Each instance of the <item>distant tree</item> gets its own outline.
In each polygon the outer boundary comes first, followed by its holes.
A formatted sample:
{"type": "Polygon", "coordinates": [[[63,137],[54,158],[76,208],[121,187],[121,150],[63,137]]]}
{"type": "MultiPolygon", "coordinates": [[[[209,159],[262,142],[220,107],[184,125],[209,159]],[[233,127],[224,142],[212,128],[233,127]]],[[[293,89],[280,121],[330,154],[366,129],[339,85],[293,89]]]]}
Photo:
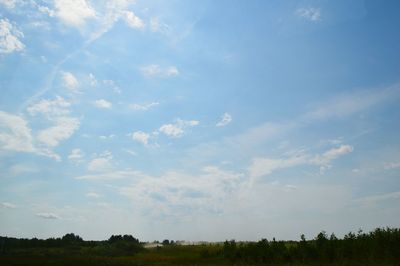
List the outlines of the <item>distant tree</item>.
{"type": "Polygon", "coordinates": [[[237,247],[235,240],[230,240],[232,241],[225,241],[223,247],[223,253],[224,257],[230,260],[234,260],[236,259],[237,247]]]}
{"type": "Polygon", "coordinates": [[[122,242],[135,243],[139,244],[139,240],[131,235],[124,234],[126,235],[112,235],[108,240],[109,243],[114,243],[124,241],[122,242]]]}
{"type": "Polygon", "coordinates": [[[165,245],[169,245],[170,243],[171,242],[167,239],[166,239],[162,241],[162,244],[165,245]]]}
{"type": "Polygon", "coordinates": [[[71,233],[64,235],[61,239],[62,243],[65,244],[69,245],[74,244],[78,244],[83,242],[83,239],[78,235],[73,234],[75,233],[71,233]]]}
{"type": "Polygon", "coordinates": [[[120,241],[124,240],[123,239],[121,235],[112,235],[108,240],[109,243],[114,243],[120,241]]]}

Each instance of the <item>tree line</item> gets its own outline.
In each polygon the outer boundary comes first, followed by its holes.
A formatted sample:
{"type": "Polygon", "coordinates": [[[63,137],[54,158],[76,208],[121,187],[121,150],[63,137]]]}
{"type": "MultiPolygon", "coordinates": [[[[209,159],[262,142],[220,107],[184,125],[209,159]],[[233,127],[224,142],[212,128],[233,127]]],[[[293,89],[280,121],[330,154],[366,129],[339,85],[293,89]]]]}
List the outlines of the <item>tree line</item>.
{"type": "MultiPolygon", "coordinates": [[[[234,240],[227,241],[223,243],[205,244],[198,246],[184,247],[193,251],[193,256],[197,256],[198,260],[228,262],[233,264],[248,265],[277,265],[297,263],[306,264],[339,265],[399,265],[400,257],[400,229],[394,228],[378,228],[366,234],[361,230],[356,233],[350,232],[340,239],[333,234],[329,235],[322,230],[315,238],[308,240],[302,234],[299,241],[277,241],[274,237],[272,240],[262,239],[256,242],[238,242],[234,240]]],[[[108,240],[98,241],[85,241],[79,236],[71,233],[59,238],[39,239],[35,238],[29,239],[23,239],[8,237],[0,237],[0,255],[14,256],[30,250],[59,250],[65,253],[92,256],[131,256],[141,252],[146,252],[141,241],[130,235],[112,235],[108,240]]],[[[157,250],[161,249],[172,253],[181,250],[175,242],[164,239],[162,248],[157,246],[157,250]]]]}
{"type": "Polygon", "coordinates": [[[42,248],[62,248],[72,250],[79,250],[83,248],[90,253],[104,255],[131,255],[141,251],[144,249],[142,243],[136,238],[131,235],[112,235],[108,240],[98,241],[84,241],[80,236],[73,233],[69,233],[60,238],[37,239],[37,238],[28,239],[8,237],[0,237],[0,254],[16,251],[23,249],[42,248]]]}
{"type": "MultiPolygon", "coordinates": [[[[360,230],[357,234],[351,232],[345,235],[343,239],[338,239],[333,233],[329,236],[323,231],[311,240],[306,240],[304,235],[301,235],[300,241],[280,241],[263,239],[257,242],[239,243],[233,240],[223,243],[222,256],[232,262],[236,262],[241,261],[264,264],[277,263],[291,263],[295,262],[308,263],[323,263],[330,264],[356,262],[365,265],[369,265],[379,261],[379,265],[399,265],[400,259],[400,230],[388,228],[384,229],[378,228],[366,234],[360,230]]],[[[210,256],[211,254],[204,254],[210,256]]]]}

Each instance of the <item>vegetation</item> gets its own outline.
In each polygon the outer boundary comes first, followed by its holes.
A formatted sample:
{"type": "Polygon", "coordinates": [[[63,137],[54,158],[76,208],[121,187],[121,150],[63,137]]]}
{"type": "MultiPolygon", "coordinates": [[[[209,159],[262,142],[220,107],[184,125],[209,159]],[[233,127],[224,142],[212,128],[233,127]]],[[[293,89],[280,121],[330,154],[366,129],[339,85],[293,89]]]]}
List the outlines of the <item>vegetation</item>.
{"type": "Polygon", "coordinates": [[[195,245],[179,245],[172,241],[166,240],[162,241],[164,246],[150,249],[145,249],[142,242],[130,235],[114,235],[105,241],[85,241],[80,237],[72,233],[59,238],[53,238],[42,240],[36,238],[30,239],[21,239],[6,237],[0,237],[0,265],[400,265],[400,229],[382,229],[378,228],[368,234],[360,231],[356,234],[350,232],[342,239],[338,239],[333,233],[329,236],[324,232],[319,233],[314,239],[308,240],[302,235],[300,241],[280,241],[263,239],[257,242],[237,242],[233,240],[222,243],[195,245]]]}

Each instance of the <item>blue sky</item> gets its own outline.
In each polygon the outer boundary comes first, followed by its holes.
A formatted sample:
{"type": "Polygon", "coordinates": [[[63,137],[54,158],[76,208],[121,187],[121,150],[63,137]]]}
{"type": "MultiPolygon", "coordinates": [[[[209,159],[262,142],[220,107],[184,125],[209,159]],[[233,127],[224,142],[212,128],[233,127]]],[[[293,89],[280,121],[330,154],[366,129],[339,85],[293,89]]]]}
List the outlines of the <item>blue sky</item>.
{"type": "Polygon", "coordinates": [[[131,234],[142,240],[162,239],[219,241],[227,239],[256,240],[261,238],[298,239],[301,232],[311,238],[322,229],[339,235],[360,229],[368,230],[381,226],[400,227],[400,144],[398,134],[400,127],[400,66],[399,1],[234,1],[26,0],[0,0],[0,234],[19,237],[53,237],[73,232],[87,239],[106,239],[112,234],[131,234]]]}

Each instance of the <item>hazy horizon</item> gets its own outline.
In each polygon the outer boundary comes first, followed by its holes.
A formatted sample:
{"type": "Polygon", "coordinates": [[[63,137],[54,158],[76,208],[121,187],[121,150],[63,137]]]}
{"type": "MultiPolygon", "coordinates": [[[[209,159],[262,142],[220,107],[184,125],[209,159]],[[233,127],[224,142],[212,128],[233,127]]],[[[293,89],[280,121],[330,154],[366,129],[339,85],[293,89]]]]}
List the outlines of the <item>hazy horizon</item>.
{"type": "Polygon", "coordinates": [[[303,233],[310,239],[322,230],[340,236],[360,228],[366,231],[379,227],[400,227],[400,33],[400,3],[396,1],[360,0],[351,1],[229,1],[53,0],[0,0],[0,218],[0,236],[49,238],[74,233],[87,240],[102,240],[116,234],[130,234],[142,241],[164,240],[212,241],[273,239],[298,240],[303,233]]]}

